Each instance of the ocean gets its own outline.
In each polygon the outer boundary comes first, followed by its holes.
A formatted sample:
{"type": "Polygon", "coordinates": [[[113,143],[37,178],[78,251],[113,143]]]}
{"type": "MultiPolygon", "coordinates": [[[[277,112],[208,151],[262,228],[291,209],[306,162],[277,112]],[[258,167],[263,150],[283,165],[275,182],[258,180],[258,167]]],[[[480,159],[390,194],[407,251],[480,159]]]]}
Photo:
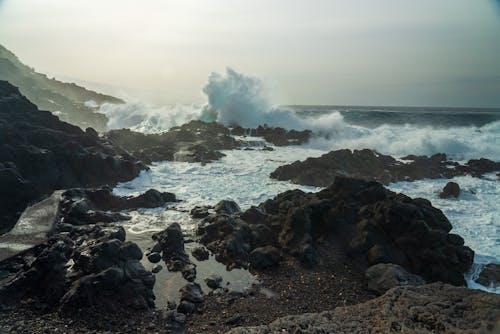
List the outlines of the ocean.
{"type": "MultiPolygon", "coordinates": [[[[288,106],[271,109],[270,114],[278,110],[279,116],[289,112],[284,121],[303,120],[303,127],[309,126],[315,130],[315,138],[304,146],[274,147],[274,151],[242,150],[222,151],[227,155],[219,161],[205,165],[181,162],[158,162],[153,164],[150,171],[144,172],[135,180],[117,185],[114,192],[120,195],[136,194],[151,188],[175,193],[181,202],[166,208],[131,211],[132,219],[126,226],[132,239],[148,244],[151,233],[164,229],[169,223],[179,222],[189,236],[197,224],[189,216],[190,209],[197,205],[212,205],[223,199],[235,200],[243,210],[258,204],[286,190],[299,188],[305,191],[316,191],[320,188],[302,186],[269,178],[269,174],[278,166],[298,160],[319,156],[332,150],[343,148],[359,149],[368,148],[398,157],[411,154],[426,155],[443,152],[453,159],[460,161],[483,157],[498,161],[500,157],[500,110],[488,109],[368,107],[308,106],[288,106]]],[[[388,185],[391,190],[404,193],[412,197],[421,197],[430,200],[432,204],[443,211],[453,225],[453,233],[459,234],[476,253],[474,267],[466,276],[469,286],[499,293],[500,291],[478,285],[472,280],[485,263],[500,263],[500,180],[496,175],[490,174],[481,179],[465,176],[452,179],[461,185],[462,191],[458,199],[442,199],[437,195],[449,179],[426,179],[413,182],[399,182],[388,185]]],[[[171,127],[173,115],[154,123],[154,132],[164,131],[171,127]]],[[[149,114],[146,118],[136,117],[135,129],[144,129],[151,124],[149,114]]],[[[261,146],[265,144],[261,138],[241,137],[250,146],[261,146]]],[[[251,277],[241,273],[231,278],[239,277],[244,284],[252,281],[251,277]]],[[[193,118],[200,117],[200,107],[189,113],[193,118]]]]}

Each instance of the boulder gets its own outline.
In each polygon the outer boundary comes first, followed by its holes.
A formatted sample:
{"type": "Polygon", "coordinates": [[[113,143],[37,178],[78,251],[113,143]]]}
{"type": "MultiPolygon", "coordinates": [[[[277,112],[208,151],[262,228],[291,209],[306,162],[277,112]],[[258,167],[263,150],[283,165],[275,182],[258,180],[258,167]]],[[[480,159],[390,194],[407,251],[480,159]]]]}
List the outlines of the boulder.
{"type": "Polygon", "coordinates": [[[219,275],[214,275],[211,275],[205,279],[205,282],[209,288],[214,289],[214,290],[220,288],[223,280],[221,276],[219,275]]]}
{"type": "Polygon", "coordinates": [[[496,288],[500,287],[500,264],[487,264],[482,270],[479,275],[479,276],[476,280],[476,282],[486,287],[491,287],[496,288]]]}
{"type": "Polygon", "coordinates": [[[419,276],[409,273],[403,268],[401,266],[389,263],[381,263],[370,267],[366,270],[365,275],[367,281],[368,289],[380,295],[381,295],[390,289],[398,286],[417,285],[425,284],[425,280],[419,276]]]}
{"type": "Polygon", "coordinates": [[[454,182],[448,182],[443,189],[439,196],[442,198],[449,198],[451,197],[458,198],[460,194],[460,185],[454,182]]]}
{"type": "Polygon", "coordinates": [[[199,284],[190,282],[182,288],[180,290],[181,297],[181,301],[187,301],[196,304],[202,303],[204,300],[204,294],[199,284]]]}
{"type": "Polygon", "coordinates": [[[250,254],[249,258],[249,262],[251,267],[257,269],[263,269],[277,265],[281,259],[280,251],[276,247],[270,246],[266,246],[264,247],[260,247],[253,250],[250,254]]]}
{"type": "Polygon", "coordinates": [[[236,202],[228,200],[222,200],[215,205],[214,209],[218,214],[224,213],[229,215],[234,214],[240,213],[241,211],[240,207],[239,206],[236,202]]]}

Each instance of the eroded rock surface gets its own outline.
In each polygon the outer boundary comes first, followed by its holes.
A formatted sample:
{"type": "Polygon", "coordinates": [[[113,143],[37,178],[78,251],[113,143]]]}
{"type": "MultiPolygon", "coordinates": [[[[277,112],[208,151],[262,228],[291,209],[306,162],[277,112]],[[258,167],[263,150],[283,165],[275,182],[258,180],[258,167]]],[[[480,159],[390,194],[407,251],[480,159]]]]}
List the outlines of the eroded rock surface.
{"type": "Polygon", "coordinates": [[[308,313],[300,315],[292,315],[277,319],[268,325],[233,329],[227,333],[234,334],[306,333],[429,333],[497,333],[500,329],[498,321],[500,314],[500,295],[492,294],[460,287],[456,287],[440,283],[412,287],[400,287],[390,290],[382,296],[364,303],[346,307],[338,307],[333,310],[319,313],[308,313]]]}

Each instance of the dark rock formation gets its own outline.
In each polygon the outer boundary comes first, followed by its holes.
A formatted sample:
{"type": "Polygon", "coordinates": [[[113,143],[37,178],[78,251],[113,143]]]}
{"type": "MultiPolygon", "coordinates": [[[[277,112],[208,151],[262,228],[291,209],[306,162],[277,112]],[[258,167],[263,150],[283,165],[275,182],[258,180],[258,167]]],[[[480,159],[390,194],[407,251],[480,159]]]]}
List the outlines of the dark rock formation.
{"type": "Polygon", "coordinates": [[[309,158],[304,161],[297,161],[290,164],[281,166],[271,173],[271,177],[280,180],[289,180],[294,183],[322,187],[330,185],[336,176],[345,176],[378,181],[384,184],[401,181],[411,181],[426,178],[450,178],[461,175],[471,175],[479,178],[486,173],[500,170],[500,162],[494,162],[488,159],[470,160],[467,164],[463,165],[448,160],[445,154],[436,154],[430,157],[422,156],[409,156],[400,158],[408,162],[402,162],[390,156],[380,154],[369,149],[355,150],[344,149],[327,153],[317,158],[309,158]]]}
{"type": "Polygon", "coordinates": [[[186,314],[190,314],[194,312],[199,304],[203,303],[204,299],[204,294],[199,284],[190,282],[186,285],[180,289],[181,299],[180,303],[177,309],[178,312],[186,314]]]}
{"type": "Polygon", "coordinates": [[[498,328],[498,320],[500,316],[500,295],[492,294],[460,287],[455,287],[440,283],[411,287],[400,287],[390,290],[382,296],[364,303],[345,307],[338,307],[333,310],[319,313],[310,313],[288,316],[278,319],[267,325],[232,329],[228,334],[300,333],[390,333],[394,332],[413,333],[495,333],[498,328]]]}
{"type": "Polygon", "coordinates": [[[223,280],[221,276],[217,275],[211,275],[205,279],[205,281],[208,287],[212,289],[216,289],[220,288],[223,280]]]}
{"type": "Polygon", "coordinates": [[[167,132],[159,134],[145,134],[125,129],[109,131],[106,136],[109,140],[125,149],[137,158],[146,163],[163,160],[172,161],[198,162],[205,163],[220,159],[224,155],[218,150],[225,150],[234,149],[239,147],[239,142],[232,137],[229,133],[229,129],[218,123],[207,123],[200,121],[192,121],[179,127],[172,128],[167,132]]]}
{"type": "Polygon", "coordinates": [[[48,310],[59,309],[63,312],[70,312],[83,308],[91,308],[106,312],[113,312],[128,308],[143,309],[154,306],[154,295],[152,291],[155,280],[151,273],[145,270],[140,261],[142,253],[136,244],[125,241],[125,230],[121,227],[105,227],[101,225],[78,226],[70,229],[65,225],[47,242],[32,249],[0,263],[0,270],[3,274],[0,280],[0,303],[2,307],[9,307],[28,302],[41,306],[48,310]]]}
{"type": "Polygon", "coordinates": [[[403,268],[401,266],[389,263],[382,263],[375,265],[368,268],[365,273],[368,289],[380,295],[390,289],[398,286],[419,285],[425,284],[425,281],[420,276],[409,273],[403,268]]]}
{"type": "Polygon", "coordinates": [[[68,223],[74,225],[83,225],[101,222],[113,222],[130,219],[129,217],[118,212],[112,212],[140,208],[153,208],[162,206],[169,202],[173,202],[177,200],[174,194],[165,192],[160,192],[154,189],[150,189],[144,193],[137,196],[123,197],[113,195],[111,187],[102,187],[97,189],[82,189],[78,188],[66,190],[62,195],[62,208],[65,218],[64,223],[68,223]]]}
{"type": "Polygon", "coordinates": [[[239,206],[236,202],[228,200],[222,200],[215,205],[214,210],[219,214],[225,214],[230,215],[239,213],[241,210],[239,206]]]}
{"type": "Polygon", "coordinates": [[[245,129],[239,126],[235,127],[231,129],[231,134],[239,136],[250,135],[248,136],[260,137],[264,138],[266,141],[274,145],[278,146],[301,145],[308,142],[312,136],[312,132],[309,130],[300,131],[294,130],[289,131],[283,128],[277,127],[270,127],[266,125],[262,125],[254,129],[245,129]]]}
{"type": "Polygon", "coordinates": [[[482,270],[479,276],[476,280],[476,282],[486,287],[491,287],[496,288],[500,287],[500,264],[487,264],[482,270]]]}
{"type": "Polygon", "coordinates": [[[63,121],[76,125],[83,129],[91,127],[100,131],[106,131],[107,119],[105,115],[97,112],[98,106],[104,103],[110,103],[119,104],[125,102],[117,98],[101,94],[88,90],[73,83],[65,83],[36,72],[31,68],[21,63],[15,55],[0,45],[0,80],[5,80],[18,87],[21,93],[40,108],[54,113],[63,121]],[[93,101],[96,106],[89,106],[84,103],[88,101],[93,101]]]}
{"type": "Polygon", "coordinates": [[[196,269],[194,265],[190,260],[189,257],[185,251],[184,244],[184,239],[180,225],[177,223],[173,223],[164,230],[153,235],[153,240],[156,240],[158,246],[153,247],[162,251],[162,257],[166,264],[169,271],[175,272],[177,271],[181,271],[184,278],[189,281],[193,281],[196,276],[196,269]]]}
{"type": "Polygon", "coordinates": [[[205,247],[201,246],[199,247],[197,247],[192,250],[192,254],[195,259],[199,261],[203,261],[208,260],[209,256],[209,252],[208,251],[205,247]]]}
{"type": "Polygon", "coordinates": [[[263,269],[274,266],[274,265],[278,264],[281,259],[280,251],[276,247],[270,246],[255,248],[249,255],[249,263],[252,268],[259,269],[263,269]]]}
{"type": "Polygon", "coordinates": [[[439,196],[442,198],[449,198],[451,197],[458,198],[460,194],[460,187],[457,183],[453,182],[448,182],[443,189],[439,196]]]}
{"type": "Polygon", "coordinates": [[[15,87],[4,81],[0,81],[0,185],[0,203],[0,234],[13,226],[21,211],[31,202],[51,193],[56,189],[102,185],[131,180],[137,176],[141,170],[147,167],[122,150],[115,147],[105,140],[99,138],[91,131],[84,132],[80,128],[60,121],[57,117],[46,111],[40,111],[22,95],[15,87]]]}
{"type": "Polygon", "coordinates": [[[301,260],[304,265],[311,266],[316,262],[315,248],[317,243],[335,243],[337,247],[342,247],[358,265],[365,268],[380,263],[393,263],[401,266],[411,273],[422,276],[426,281],[442,281],[457,285],[465,285],[463,275],[471,266],[474,253],[470,248],[464,246],[462,237],[450,233],[451,225],[441,211],[433,207],[429,201],[419,198],[415,199],[389,191],[377,182],[341,177],[337,177],[331,186],[317,193],[305,193],[299,190],[287,191],[242,214],[229,215],[225,214],[209,215],[200,223],[197,232],[201,242],[216,255],[216,259],[230,266],[248,266],[250,253],[261,246],[273,246],[285,253],[301,260]]]}

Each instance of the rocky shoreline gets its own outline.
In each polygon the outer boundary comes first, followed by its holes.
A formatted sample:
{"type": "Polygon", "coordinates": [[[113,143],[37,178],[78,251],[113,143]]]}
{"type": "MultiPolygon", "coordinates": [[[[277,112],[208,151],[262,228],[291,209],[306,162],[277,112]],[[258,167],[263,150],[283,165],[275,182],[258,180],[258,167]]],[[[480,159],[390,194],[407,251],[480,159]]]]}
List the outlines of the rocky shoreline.
{"type": "MultiPolygon", "coordinates": [[[[7,250],[0,263],[0,333],[40,333],[44,332],[87,333],[119,332],[132,333],[188,333],[362,332],[494,332],[499,329],[500,296],[465,288],[464,274],[472,267],[474,253],[459,235],[451,233],[452,226],[444,214],[427,200],[389,191],[381,183],[424,178],[447,178],[467,174],[476,177],[499,169],[499,163],[484,159],[470,160],[466,165],[450,161],[442,154],[426,157],[408,156],[399,160],[370,150],[342,150],[278,168],[272,177],[299,183],[325,186],[323,190],[313,193],[294,190],[284,192],[244,211],[234,201],[224,200],[215,205],[192,208],[191,215],[197,224],[195,234],[186,234],[179,223],[167,224],[162,231],[152,234],[146,248],[129,239],[123,223],[130,220],[130,211],[147,208],[165,208],[178,200],[174,194],[151,189],[137,196],[123,197],[114,195],[111,187],[118,182],[134,179],[153,162],[162,160],[207,163],[222,158],[222,150],[246,149],[244,136],[260,137],[276,146],[300,145],[310,140],[313,133],[261,126],[255,129],[227,128],[220,124],[193,121],[160,134],[143,134],[124,129],[100,135],[91,128],[84,130],[63,122],[48,112],[40,111],[9,83],[0,81],[0,201],[0,234],[0,250],[7,250]],[[219,275],[199,270],[203,263],[215,260],[230,269],[240,268],[260,282],[240,291],[219,275]],[[166,272],[180,275],[175,287],[178,296],[159,306],[155,303],[157,278],[166,272]],[[25,208],[36,201],[45,215],[30,214],[28,219],[17,220],[25,208]],[[20,248],[22,237],[32,240],[20,248]],[[46,219],[44,229],[39,224],[41,219],[46,219]]],[[[476,282],[492,286],[500,284],[499,265],[486,266],[476,282]]],[[[458,196],[460,188],[450,183],[443,196],[458,196]]]]}

